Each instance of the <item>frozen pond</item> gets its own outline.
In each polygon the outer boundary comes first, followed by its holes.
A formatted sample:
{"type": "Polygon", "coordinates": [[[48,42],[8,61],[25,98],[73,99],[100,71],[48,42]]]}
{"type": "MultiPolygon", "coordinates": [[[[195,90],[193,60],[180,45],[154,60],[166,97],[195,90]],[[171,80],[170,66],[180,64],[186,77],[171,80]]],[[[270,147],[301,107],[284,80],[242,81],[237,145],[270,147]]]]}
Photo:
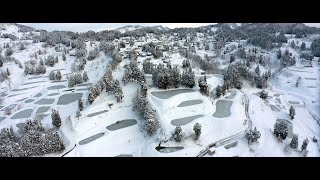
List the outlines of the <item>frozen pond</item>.
{"type": "Polygon", "coordinates": [[[91,86],[93,84],[91,83],[86,83],[77,85],[78,86],[91,86]]]}
{"type": "Polygon", "coordinates": [[[91,142],[103,136],[104,134],[105,133],[101,133],[97,134],[82,140],[79,142],[79,145],[83,145],[91,142]]]}
{"type": "Polygon", "coordinates": [[[230,108],[233,102],[232,101],[224,100],[218,100],[216,104],[216,112],[211,116],[218,118],[222,118],[227,117],[231,115],[230,108]]]}
{"type": "Polygon", "coordinates": [[[280,98],[275,98],[278,103],[281,104],[281,102],[280,98]]]}
{"type": "Polygon", "coordinates": [[[76,91],[88,91],[90,89],[88,88],[79,88],[81,89],[76,89],[76,91]]]}
{"type": "Polygon", "coordinates": [[[295,101],[287,101],[291,104],[301,104],[299,102],[295,101]]]}
{"type": "Polygon", "coordinates": [[[58,105],[65,105],[75,101],[77,101],[82,97],[82,93],[74,93],[70,94],[65,94],[59,97],[57,104],[58,105]]]}
{"type": "Polygon", "coordinates": [[[35,112],[38,113],[42,113],[47,112],[50,108],[50,106],[42,106],[44,107],[39,107],[37,111],[35,112]]]}
{"type": "Polygon", "coordinates": [[[6,118],[7,117],[0,117],[0,122],[6,118]]]}
{"type": "Polygon", "coordinates": [[[44,77],[42,76],[37,76],[28,78],[29,80],[32,79],[36,79],[44,77]]]}
{"type": "Polygon", "coordinates": [[[272,99],[274,97],[272,96],[268,96],[267,99],[272,99]]]}
{"type": "Polygon", "coordinates": [[[318,88],[315,86],[305,86],[308,88],[318,88]]]}
{"type": "Polygon", "coordinates": [[[177,106],[178,107],[182,107],[189,106],[193,105],[200,104],[204,101],[201,100],[187,100],[189,101],[184,101],[177,106]]]}
{"type": "Polygon", "coordinates": [[[11,91],[22,91],[34,88],[39,87],[37,86],[31,86],[33,87],[29,87],[20,89],[14,89],[11,91]]]}
{"type": "Polygon", "coordinates": [[[76,89],[73,88],[71,89],[63,90],[66,91],[74,91],[76,89]]]}
{"type": "Polygon", "coordinates": [[[34,96],[34,97],[38,97],[42,96],[42,93],[39,93],[34,96]]]}
{"type": "Polygon", "coordinates": [[[45,81],[34,81],[36,82],[32,82],[21,84],[23,85],[36,84],[36,83],[47,82],[45,81]]]}
{"type": "Polygon", "coordinates": [[[122,120],[115,123],[106,127],[108,130],[112,131],[117,130],[123,128],[124,128],[135,125],[136,123],[137,125],[137,121],[134,119],[125,119],[127,120],[122,120]]]}
{"type": "Polygon", "coordinates": [[[52,94],[48,94],[48,96],[55,96],[60,94],[58,93],[50,93],[52,94]]]}
{"type": "Polygon", "coordinates": [[[276,106],[272,105],[269,105],[272,111],[279,112],[280,112],[280,108],[279,110],[276,106]]]}
{"type": "Polygon", "coordinates": [[[50,99],[45,98],[41,99],[34,103],[40,105],[49,104],[53,104],[55,100],[56,99],[50,99]]]}
{"type": "Polygon", "coordinates": [[[288,137],[291,138],[293,137],[293,129],[292,122],[288,120],[284,119],[277,119],[277,121],[286,121],[288,124],[288,129],[289,129],[288,133],[288,137]]]}
{"type": "Polygon", "coordinates": [[[195,92],[195,90],[191,89],[179,89],[175,90],[161,91],[157,91],[151,92],[151,94],[158,98],[163,99],[167,99],[174,96],[182,93],[186,93],[195,92]]]}
{"type": "Polygon", "coordinates": [[[16,102],[20,102],[26,100],[28,98],[25,98],[21,99],[16,101],[16,102]]]}
{"type": "Polygon", "coordinates": [[[295,70],[291,70],[289,71],[298,72],[309,73],[313,73],[308,71],[295,70]]]}
{"type": "Polygon", "coordinates": [[[175,119],[171,121],[171,124],[174,126],[182,126],[187,124],[191,122],[195,119],[202,117],[204,116],[202,115],[193,115],[195,116],[191,116],[182,118],[175,119]]]}
{"type": "Polygon", "coordinates": [[[103,113],[108,112],[108,110],[104,110],[102,111],[101,111],[93,113],[87,115],[87,117],[92,117],[103,113]]]}
{"type": "Polygon", "coordinates": [[[5,108],[12,109],[18,104],[12,104],[8,106],[5,108]]]}
{"type": "Polygon", "coordinates": [[[24,94],[26,93],[19,93],[21,94],[16,94],[10,95],[7,97],[12,97],[24,94]]]}
{"type": "Polygon", "coordinates": [[[33,110],[34,109],[28,109],[21,111],[12,116],[11,119],[16,119],[25,118],[29,118],[30,117],[33,110]]]}
{"type": "Polygon", "coordinates": [[[232,91],[234,92],[230,92],[232,93],[224,98],[226,99],[232,99],[236,96],[236,92],[232,91]]]}
{"type": "Polygon", "coordinates": [[[30,103],[36,101],[33,99],[28,99],[24,102],[26,103],[30,103]]]}
{"type": "Polygon", "coordinates": [[[281,95],[279,94],[274,94],[275,97],[279,97],[281,95]]]}
{"type": "Polygon", "coordinates": [[[51,81],[51,83],[57,83],[62,82],[66,82],[68,80],[59,80],[61,81],[57,80],[53,80],[55,81],[51,81]]]}
{"type": "Polygon", "coordinates": [[[130,154],[123,154],[115,156],[116,157],[134,157],[130,154]]]}
{"type": "Polygon", "coordinates": [[[64,85],[57,85],[55,86],[51,86],[46,89],[51,90],[52,90],[66,88],[66,86],[64,85]]]}
{"type": "Polygon", "coordinates": [[[235,147],[236,145],[237,147],[238,141],[231,143],[224,146],[227,150],[228,149],[235,147]]]}
{"type": "Polygon", "coordinates": [[[60,71],[63,70],[67,70],[65,69],[60,68],[60,69],[51,70],[54,72],[60,70],[60,71]]]}
{"type": "Polygon", "coordinates": [[[174,147],[166,147],[158,146],[155,148],[158,152],[165,153],[169,153],[178,151],[184,149],[184,147],[178,147],[180,146],[174,147]]]}
{"type": "Polygon", "coordinates": [[[305,78],[303,79],[310,80],[318,80],[315,78],[305,78]]]}

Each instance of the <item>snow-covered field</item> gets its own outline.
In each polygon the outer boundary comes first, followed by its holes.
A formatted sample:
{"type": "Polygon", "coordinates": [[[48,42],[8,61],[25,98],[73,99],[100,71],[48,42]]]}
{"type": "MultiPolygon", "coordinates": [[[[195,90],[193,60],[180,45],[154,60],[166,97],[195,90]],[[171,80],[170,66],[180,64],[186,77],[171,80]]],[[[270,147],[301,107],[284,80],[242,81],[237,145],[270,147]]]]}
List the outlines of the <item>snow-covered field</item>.
{"type": "MultiPolygon", "coordinates": [[[[213,148],[214,154],[206,154],[205,157],[237,156],[246,157],[286,156],[299,157],[303,154],[297,150],[285,152],[285,146],[289,144],[293,134],[297,134],[299,139],[299,148],[305,138],[309,138],[308,156],[315,157],[320,157],[319,144],[312,141],[313,136],[320,140],[320,80],[320,67],[316,57],[312,63],[313,67],[306,67],[301,63],[300,52],[290,47],[289,43],[284,43],[282,50],[289,49],[297,59],[296,65],[280,70],[270,82],[270,86],[264,90],[268,93],[268,98],[263,100],[258,96],[261,89],[245,87],[241,90],[229,89],[226,94],[216,99],[201,94],[197,84],[199,78],[203,76],[199,67],[194,68],[196,83],[196,87],[161,90],[152,85],[151,74],[145,75],[149,88],[147,94],[147,100],[155,111],[160,125],[159,131],[153,136],[149,136],[143,128],[143,120],[139,118],[132,108],[133,104],[132,100],[137,94],[140,85],[135,82],[130,82],[125,85],[121,81],[125,70],[124,66],[130,63],[129,59],[124,59],[112,73],[114,79],[119,80],[124,96],[122,102],[118,103],[114,95],[108,94],[104,89],[91,105],[87,102],[90,84],[95,84],[100,80],[112,58],[99,51],[99,57],[86,63],[84,70],[88,73],[89,81],[71,88],[68,87],[67,75],[72,73],[72,64],[76,59],[73,55],[74,49],[66,56],[67,61],[62,61],[62,52],[56,52],[54,47],[44,48],[42,42],[33,43],[29,40],[21,40],[29,43],[24,50],[19,50],[19,46],[13,46],[14,52],[11,56],[19,60],[22,64],[31,59],[30,55],[37,51],[46,49],[47,53],[43,55],[38,55],[38,59],[51,55],[58,56],[59,61],[52,67],[46,66],[46,73],[38,75],[24,75],[24,69],[19,68],[14,62],[4,62],[2,70],[10,69],[11,74],[9,79],[0,83],[0,98],[4,101],[0,105],[0,129],[12,126],[14,131],[18,131],[23,123],[39,114],[46,115],[41,122],[45,128],[52,128],[51,109],[58,109],[63,123],[58,131],[66,147],[63,152],[44,155],[48,156],[64,156],[68,157],[81,156],[87,157],[122,156],[174,157],[195,156],[212,144],[236,135],[238,137],[227,143],[213,148]],[[286,119],[289,123],[289,135],[285,141],[279,142],[273,134],[273,129],[277,119],[286,119]],[[247,140],[244,135],[249,126],[248,122],[261,133],[261,138],[252,145],[248,145],[247,140]],[[174,130],[179,124],[182,128],[183,138],[182,142],[176,142],[171,138],[174,130]],[[197,140],[193,139],[193,127],[195,123],[200,123],[202,127],[201,137],[197,140]],[[57,82],[49,80],[49,73],[54,70],[60,70],[62,77],[61,81],[57,82]],[[86,103],[80,117],[76,117],[79,97],[86,103]],[[289,115],[289,106],[295,107],[296,115],[292,121],[289,115]],[[248,109],[249,120],[246,114],[246,96],[249,100],[248,109]],[[9,115],[6,111],[6,107],[13,107],[9,115]],[[295,85],[299,78],[299,85],[295,85]],[[160,145],[165,148],[159,150],[160,145]]],[[[206,74],[208,86],[211,90],[223,85],[223,76],[218,74],[206,74]]],[[[182,63],[184,59],[179,53],[171,53],[168,60],[182,71],[182,63]]],[[[1,33],[10,33],[19,38],[26,36],[14,25],[2,25],[6,28],[1,33]]],[[[299,39],[289,37],[289,41],[293,40],[306,42],[306,47],[310,48],[311,40],[307,38],[299,39]]],[[[196,50],[200,56],[216,54],[210,50],[196,50]]],[[[99,46],[99,41],[91,46],[90,42],[86,42],[86,48],[88,52],[99,46]]],[[[274,51],[272,49],[270,57],[271,64],[278,64],[274,51]]],[[[7,43],[13,43],[9,38],[0,38],[0,47],[7,43]]],[[[148,57],[138,57],[138,67],[142,69],[142,63],[148,57]]],[[[152,58],[151,63],[156,64],[163,63],[162,58],[156,59],[152,58]]],[[[141,27],[128,27],[118,31],[127,31],[141,27]]],[[[267,72],[267,68],[260,66],[262,73],[267,72]]],[[[121,54],[131,46],[120,49],[121,54]]],[[[219,62],[226,62],[222,58],[217,58],[219,62]]],[[[254,62],[250,69],[257,67],[254,62]]],[[[131,48],[137,48],[141,51],[136,44],[131,48]]],[[[237,42],[230,43],[236,47],[237,42]]],[[[232,26],[240,26],[239,22],[232,26]]],[[[225,63],[220,67],[228,67],[225,63]]],[[[212,28],[215,32],[218,28],[212,28]]],[[[150,42],[152,37],[146,41],[150,42]]]]}

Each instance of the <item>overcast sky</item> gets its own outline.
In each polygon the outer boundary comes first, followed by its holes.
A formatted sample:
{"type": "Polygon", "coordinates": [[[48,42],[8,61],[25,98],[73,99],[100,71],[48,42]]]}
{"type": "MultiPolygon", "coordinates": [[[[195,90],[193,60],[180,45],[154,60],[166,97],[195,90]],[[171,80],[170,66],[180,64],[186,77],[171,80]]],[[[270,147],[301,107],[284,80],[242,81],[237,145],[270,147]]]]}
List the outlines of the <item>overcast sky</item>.
{"type": "MultiPolygon", "coordinates": [[[[162,25],[162,26],[170,28],[183,27],[196,27],[208,25],[213,24],[217,24],[215,23],[20,23],[18,24],[22,24],[33,27],[37,29],[43,29],[48,31],[61,30],[71,31],[78,32],[86,32],[90,30],[97,31],[114,29],[128,25],[132,25],[151,26],[162,25]]],[[[310,26],[319,27],[320,29],[320,23],[305,23],[306,25],[310,26]]]]}

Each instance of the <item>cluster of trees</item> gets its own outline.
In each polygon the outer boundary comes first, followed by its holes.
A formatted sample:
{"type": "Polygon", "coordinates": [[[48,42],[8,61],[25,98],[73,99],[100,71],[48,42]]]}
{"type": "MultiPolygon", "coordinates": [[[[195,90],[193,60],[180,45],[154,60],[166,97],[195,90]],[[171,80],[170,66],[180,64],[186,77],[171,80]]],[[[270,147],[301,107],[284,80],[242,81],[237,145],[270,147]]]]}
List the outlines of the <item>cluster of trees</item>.
{"type": "Polygon", "coordinates": [[[176,142],[181,142],[183,135],[181,126],[177,126],[174,131],[173,133],[173,137],[176,142]]]}
{"type": "Polygon", "coordinates": [[[10,72],[8,68],[7,67],[6,71],[2,70],[0,72],[0,82],[2,82],[7,79],[8,79],[11,73],[10,72]]]}
{"type": "Polygon", "coordinates": [[[295,110],[293,106],[291,106],[289,110],[289,115],[291,119],[294,119],[295,114],[295,110]]]}
{"type": "Polygon", "coordinates": [[[14,132],[12,127],[10,128],[5,128],[1,129],[0,134],[0,157],[17,157],[34,156],[34,155],[38,156],[50,153],[54,153],[64,151],[65,147],[62,140],[59,135],[56,129],[50,129],[46,130],[38,119],[32,120],[28,120],[24,125],[22,133],[20,136],[14,132]]]}
{"type": "Polygon", "coordinates": [[[231,88],[234,88],[241,89],[243,84],[242,80],[246,80],[250,82],[252,86],[256,86],[256,87],[261,89],[267,87],[267,82],[270,78],[271,76],[271,72],[270,70],[266,72],[261,76],[260,73],[259,64],[256,68],[254,73],[250,71],[251,70],[244,65],[238,62],[237,63],[231,64],[228,67],[225,73],[224,74],[224,83],[222,87],[221,86],[217,86],[215,93],[211,91],[211,94],[215,95],[216,98],[218,98],[222,95],[224,95],[227,90],[231,88]]]}
{"type": "Polygon", "coordinates": [[[246,76],[249,76],[248,69],[244,66],[243,66],[238,63],[234,64],[230,64],[227,69],[227,70],[224,74],[224,82],[225,90],[232,88],[236,87],[234,88],[240,89],[242,88],[242,84],[241,77],[246,78],[246,76]]]}
{"type": "Polygon", "coordinates": [[[110,56],[116,48],[111,42],[106,41],[102,41],[101,43],[100,41],[99,50],[101,51],[105,53],[105,54],[110,56]]]}
{"type": "Polygon", "coordinates": [[[143,66],[143,70],[145,74],[152,74],[153,70],[153,65],[154,67],[153,63],[151,63],[150,59],[146,59],[145,61],[144,59],[143,66]]]}
{"type": "Polygon", "coordinates": [[[172,66],[169,64],[168,63],[166,68],[163,64],[160,64],[154,68],[152,74],[152,78],[154,86],[155,84],[158,88],[162,89],[166,89],[171,87],[176,88],[178,88],[180,85],[181,79],[181,75],[179,69],[175,66],[173,69],[172,66]]]}
{"type": "Polygon", "coordinates": [[[58,110],[52,109],[52,114],[51,115],[52,121],[52,125],[56,127],[57,128],[59,128],[61,125],[61,120],[60,115],[58,110]]]}
{"type": "Polygon", "coordinates": [[[145,129],[149,135],[154,135],[157,131],[159,127],[159,121],[156,116],[155,110],[153,110],[151,106],[148,102],[146,96],[146,94],[141,91],[138,91],[136,96],[137,97],[133,98],[133,110],[136,112],[138,116],[144,120],[144,124],[143,129],[145,129]]]}
{"type": "Polygon", "coordinates": [[[185,59],[184,61],[183,59],[182,66],[184,68],[190,67],[190,61],[188,59],[185,59]]]}
{"type": "MultiPolygon", "coordinates": [[[[181,142],[184,135],[182,131],[182,130],[181,126],[177,126],[174,130],[174,132],[172,134],[173,139],[177,142],[181,142]]],[[[197,122],[197,124],[196,122],[193,127],[194,135],[193,133],[194,140],[198,140],[201,134],[202,128],[201,124],[197,122]]]]}
{"type": "Polygon", "coordinates": [[[201,130],[202,128],[201,124],[197,122],[193,127],[195,140],[198,140],[201,134],[201,130]]]}
{"type": "MultiPolygon", "coordinates": [[[[268,57],[264,56],[261,53],[258,57],[257,54],[257,48],[254,48],[250,49],[249,47],[249,51],[247,54],[246,51],[245,52],[244,48],[239,48],[237,54],[239,58],[242,58],[247,60],[246,62],[246,66],[249,67],[250,67],[250,62],[254,62],[263,66],[266,66],[267,61],[271,60],[268,57]]],[[[231,55],[230,59],[230,63],[232,62],[232,58],[233,58],[231,55]]]]}
{"type": "Polygon", "coordinates": [[[260,130],[259,132],[255,126],[254,130],[251,130],[251,129],[245,134],[245,138],[248,140],[248,144],[252,144],[257,141],[258,141],[258,140],[261,136],[260,130]]]}
{"type": "Polygon", "coordinates": [[[150,52],[154,57],[156,59],[161,58],[159,57],[163,57],[163,53],[161,49],[157,48],[155,43],[151,42],[147,44],[144,44],[142,47],[142,51],[146,52],[150,52]]]}
{"type": "Polygon", "coordinates": [[[128,54],[129,56],[130,61],[131,60],[135,60],[135,62],[138,58],[136,51],[132,50],[131,51],[130,50],[128,54]]]}
{"type": "Polygon", "coordinates": [[[45,65],[53,67],[55,64],[56,63],[58,63],[58,56],[54,57],[53,55],[49,55],[46,59],[45,57],[45,65]]]}
{"type": "Polygon", "coordinates": [[[74,73],[76,74],[72,74],[68,76],[67,75],[68,83],[68,87],[70,88],[75,86],[75,85],[83,83],[84,80],[82,75],[80,74],[82,73],[74,73]]]}
{"type": "Polygon", "coordinates": [[[84,105],[82,100],[81,97],[78,101],[78,109],[79,111],[83,111],[84,107],[84,105]]]}
{"type": "Polygon", "coordinates": [[[112,57],[112,61],[110,63],[111,67],[113,70],[118,66],[121,61],[122,63],[123,58],[122,60],[122,56],[117,50],[113,52],[111,56],[112,57]]]}
{"type": "Polygon", "coordinates": [[[110,42],[106,41],[102,41],[99,46],[100,51],[102,51],[106,54],[104,55],[111,56],[112,58],[112,60],[110,64],[113,71],[115,69],[122,60],[122,58],[121,54],[120,54],[118,49],[110,42]]]}
{"type": "Polygon", "coordinates": [[[115,94],[117,101],[117,102],[121,102],[123,98],[123,94],[122,89],[120,86],[120,82],[118,80],[114,80],[112,74],[112,70],[110,64],[107,68],[105,73],[103,77],[94,85],[90,87],[88,97],[88,101],[91,105],[93,103],[96,98],[97,97],[98,97],[103,90],[106,89],[106,92],[115,94]]]}
{"type": "Polygon", "coordinates": [[[300,57],[301,59],[310,60],[310,61],[314,59],[314,55],[310,53],[301,53],[300,57]]]}
{"type": "Polygon", "coordinates": [[[194,72],[191,67],[183,71],[182,75],[181,75],[179,70],[176,66],[172,68],[171,64],[169,62],[165,68],[163,64],[159,64],[153,71],[152,74],[152,78],[153,82],[158,88],[165,89],[173,87],[173,88],[177,88],[181,85],[186,86],[191,88],[194,87],[195,83],[195,76],[194,72]]]}
{"type": "Polygon", "coordinates": [[[60,71],[59,69],[56,74],[55,71],[51,71],[49,75],[49,79],[52,80],[61,80],[62,79],[62,75],[60,71]]]}
{"type": "Polygon", "coordinates": [[[191,67],[189,67],[189,68],[183,71],[181,78],[181,84],[188,87],[193,88],[195,85],[195,74],[191,67]]]}
{"type": "Polygon", "coordinates": [[[190,51],[191,50],[183,49],[185,50],[180,50],[179,52],[181,56],[191,60],[196,64],[202,69],[207,72],[214,72],[212,71],[218,72],[220,71],[217,66],[210,62],[210,59],[206,55],[204,59],[200,56],[195,53],[190,51]]]}
{"type": "Polygon", "coordinates": [[[266,91],[262,90],[260,93],[260,95],[259,95],[261,99],[265,100],[268,96],[268,93],[266,91]]]}
{"type": "Polygon", "coordinates": [[[121,48],[125,48],[126,45],[124,41],[120,41],[119,44],[120,49],[121,48]]]}
{"type": "Polygon", "coordinates": [[[290,143],[290,147],[293,149],[294,149],[298,148],[298,135],[296,134],[294,134],[292,139],[290,143]]]}
{"type": "Polygon", "coordinates": [[[13,48],[12,47],[8,47],[10,48],[7,48],[5,52],[5,56],[7,57],[11,56],[14,52],[13,48]]]}
{"type": "Polygon", "coordinates": [[[18,39],[15,35],[7,33],[3,33],[5,34],[2,34],[1,38],[8,38],[12,40],[13,41],[14,41],[18,39]]]}
{"type": "Polygon", "coordinates": [[[89,62],[90,60],[94,60],[95,58],[99,57],[99,49],[100,48],[96,47],[91,51],[90,50],[88,54],[88,58],[89,62]]]}
{"type": "Polygon", "coordinates": [[[252,45],[260,47],[264,49],[271,49],[275,47],[274,41],[275,42],[277,42],[276,37],[275,35],[269,34],[265,32],[261,31],[262,32],[258,32],[249,38],[247,42],[248,44],[252,44],[252,45]]]}
{"type": "Polygon", "coordinates": [[[274,130],[273,134],[277,137],[277,139],[281,141],[285,140],[288,134],[289,129],[288,128],[288,123],[285,121],[281,120],[280,122],[280,120],[275,122],[277,123],[274,126],[274,130]]]}
{"type": "Polygon", "coordinates": [[[316,39],[312,42],[311,47],[311,51],[314,56],[319,57],[320,57],[320,38],[318,39],[316,39]]]}
{"type": "Polygon", "coordinates": [[[207,95],[208,97],[209,93],[209,88],[207,84],[206,78],[206,74],[203,78],[202,76],[198,81],[198,83],[200,90],[201,94],[207,95]]]}
{"type": "Polygon", "coordinates": [[[71,65],[71,71],[74,72],[79,72],[83,70],[84,70],[85,66],[85,65],[87,62],[86,58],[82,57],[81,58],[77,58],[71,65]]]}
{"type": "Polygon", "coordinates": [[[132,82],[133,80],[137,81],[137,83],[141,84],[145,82],[146,82],[146,80],[143,72],[139,69],[136,61],[135,60],[131,60],[129,64],[125,67],[125,71],[122,80],[124,84],[126,84],[130,81],[132,82]]]}
{"type": "Polygon", "coordinates": [[[277,56],[279,60],[280,58],[281,67],[286,67],[294,65],[296,62],[295,57],[292,57],[292,52],[291,54],[287,48],[284,53],[283,55],[280,49],[279,50],[277,53],[277,56]]]}
{"type": "MultiPolygon", "coordinates": [[[[296,134],[294,134],[289,145],[291,147],[289,148],[296,149],[297,149],[299,144],[298,141],[298,135],[296,134]]],[[[309,141],[307,137],[305,140],[304,138],[303,144],[301,146],[301,151],[305,157],[306,155],[307,157],[307,149],[306,151],[309,141]]]]}
{"type": "Polygon", "coordinates": [[[82,58],[86,57],[87,53],[87,50],[84,48],[85,49],[81,48],[82,49],[76,48],[75,52],[75,56],[78,58],[82,58]]]}
{"type": "Polygon", "coordinates": [[[25,75],[29,74],[33,75],[34,74],[38,75],[41,74],[45,74],[46,72],[46,66],[45,68],[43,60],[40,60],[37,66],[37,62],[34,60],[30,60],[25,62],[25,67],[24,71],[25,75]]]}

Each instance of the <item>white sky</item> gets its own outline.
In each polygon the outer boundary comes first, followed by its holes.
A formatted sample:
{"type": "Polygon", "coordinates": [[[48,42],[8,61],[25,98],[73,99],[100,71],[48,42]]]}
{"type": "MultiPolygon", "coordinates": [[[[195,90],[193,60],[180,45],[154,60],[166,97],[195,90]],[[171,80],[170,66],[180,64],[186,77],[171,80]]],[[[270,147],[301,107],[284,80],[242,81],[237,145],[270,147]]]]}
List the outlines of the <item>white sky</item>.
{"type": "MultiPolygon", "coordinates": [[[[64,30],[78,32],[86,32],[90,30],[97,31],[114,29],[128,25],[132,25],[151,26],[162,25],[162,26],[171,28],[182,27],[195,27],[204,26],[212,24],[217,24],[215,23],[18,23],[25,25],[36,28],[37,29],[43,29],[49,31],[60,30],[64,30]]],[[[303,23],[308,26],[319,27],[320,29],[320,23],[303,23]]]]}

